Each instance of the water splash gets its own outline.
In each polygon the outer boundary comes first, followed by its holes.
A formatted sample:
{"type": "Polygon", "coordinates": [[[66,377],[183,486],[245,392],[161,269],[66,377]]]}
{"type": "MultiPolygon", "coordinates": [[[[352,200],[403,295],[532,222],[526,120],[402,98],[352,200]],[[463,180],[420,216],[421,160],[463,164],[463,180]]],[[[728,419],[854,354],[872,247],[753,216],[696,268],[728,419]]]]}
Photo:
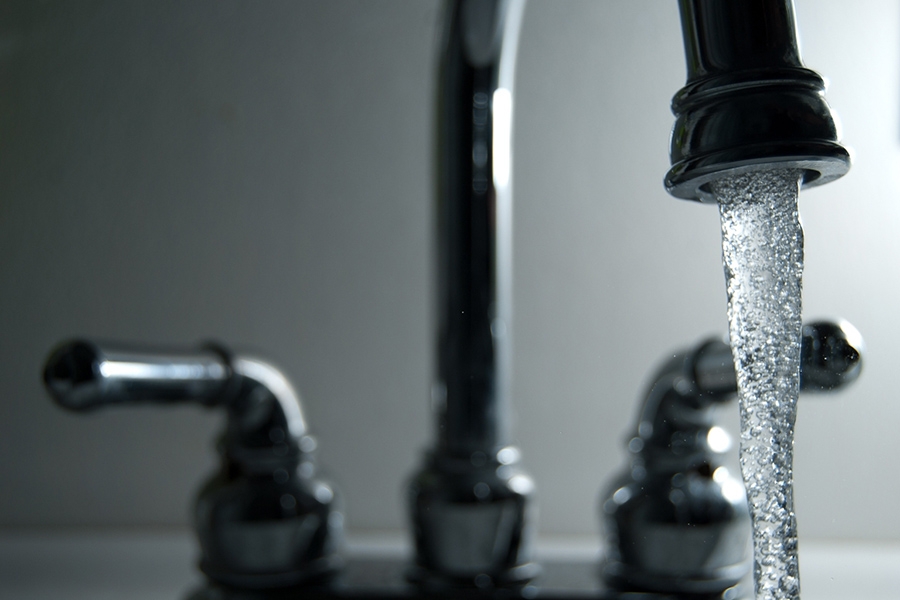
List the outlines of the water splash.
{"type": "Polygon", "coordinates": [[[793,509],[793,436],[799,385],[801,323],[801,280],[803,265],[803,237],[797,206],[800,171],[785,169],[752,172],[723,178],[713,185],[713,192],[719,202],[723,243],[723,257],[727,284],[730,339],[737,373],[741,418],[741,440],[740,461],[749,501],[753,527],[756,600],[799,600],[799,575],[796,520],[793,509]]]}

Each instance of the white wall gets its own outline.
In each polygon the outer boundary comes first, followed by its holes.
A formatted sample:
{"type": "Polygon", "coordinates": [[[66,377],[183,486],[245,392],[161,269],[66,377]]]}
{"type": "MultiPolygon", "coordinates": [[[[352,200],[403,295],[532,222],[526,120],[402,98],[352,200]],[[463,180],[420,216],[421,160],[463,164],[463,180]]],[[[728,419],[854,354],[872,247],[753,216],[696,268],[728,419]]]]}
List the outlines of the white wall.
{"type": "MultiPolygon", "coordinates": [[[[400,490],[432,436],[427,400],[431,368],[430,297],[432,105],[438,4],[432,1],[272,2],[34,3],[20,0],[0,10],[0,526],[184,525],[193,491],[215,462],[211,447],[222,416],[187,407],[116,409],[79,417],[54,408],[38,384],[42,361],[54,342],[73,335],[190,344],[212,337],[263,353],[284,367],[303,394],[324,463],[344,493],[351,528],[394,529],[406,523],[400,490]]],[[[724,293],[716,210],[667,197],[660,181],[668,167],[669,99],[685,81],[677,6],[671,2],[532,1],[527,8],[520,51],[515,139],[515,428],[526,466],[538,483],[543,533],[594,533],[597,491],[624,460],[622,445],[650,370],[671,351],[725,330],[724,293]]],[[[900,539],[897,510],[900,405],[894,401],[894,359],[898,359],[895,262],[900,252],[897,160],[900,156],[900,15],[894,2],[796,1],[804,61],[832,81],[827,97],[843,119],[845,142],[856,151],[854,169],[843,180],[800,196],[806,235],[805,313],[811,317],[843,316],[858,326],[869,344],[864,375],[851,391],[803,400],[796,430],[796,503],[803,537],[900,539]]]]}

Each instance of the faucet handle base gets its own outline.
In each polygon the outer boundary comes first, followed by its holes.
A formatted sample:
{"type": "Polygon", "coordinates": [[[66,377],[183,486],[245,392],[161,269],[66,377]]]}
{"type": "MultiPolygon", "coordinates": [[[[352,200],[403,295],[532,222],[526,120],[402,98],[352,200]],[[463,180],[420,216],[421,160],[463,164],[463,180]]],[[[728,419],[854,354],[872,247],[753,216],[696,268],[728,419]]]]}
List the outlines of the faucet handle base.
{"type": "Polygon", "coordinates": [[[530,585],[540,572],[540,568],[536,563],[528,562],[504,571],[502,577],[496,578],[483,573],[473,576],[456,576],[443,574],[417,565],[410,568],[406,574],[407,580],[425,594],[433,594],[437,595],[454,591],[465,590],[482,591],[486,593],[499,590],[506,592],[503,597],[534,597],[530,590],[535,589],[530,585]]]}
{"type": "Polygon", "coordinates": [[[509,591],[524,590],[540,569],[530,558],[530,542],[533,525],[532,511],[533,481],[517,465],[518,452],[512,448],[503,448],[492,457],[482,452],[474,452],[471,457],[452,457],[436,454],[429,455],[425,467],[413,477],[408,490],[411,515],[415,538],[416,561],[408,576],[409,580],[430,593],[438,593],[442,590],[509,591]]]}

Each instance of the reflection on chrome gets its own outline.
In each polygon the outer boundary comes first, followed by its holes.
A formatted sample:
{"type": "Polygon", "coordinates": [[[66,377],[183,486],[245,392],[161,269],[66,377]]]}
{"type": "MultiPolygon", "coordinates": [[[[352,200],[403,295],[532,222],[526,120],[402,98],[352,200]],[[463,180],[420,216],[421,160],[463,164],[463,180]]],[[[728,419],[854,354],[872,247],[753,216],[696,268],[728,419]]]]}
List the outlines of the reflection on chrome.
{"type": "Polygon", "coordinates": [[[733,477],[725,466],[720,466],[713,472],[712,477],[713,481],[720,485],[722,489],[722,493],[725,498],[733,502],[746,502],[746,495],[744,487],[739,480],[733,477]]]}
{"type": "Polygon", "coordinates": [[[512,129],[512,95],[509,89],[500,88],[494,91],[492,102],[493,134],[493,177],[494,185],[498,188],[505,188],[510,182],[512,144],[511,143],[512,129]]]}
{"type": "Polygon", "coordinates": [[[710,450],[715,453],[724,453],[731,449],[732,445],[732,440],[730,435],[726,430],[716,424],[710,428],[707,434],[707,444],[710,450]]]}
{"type": "Polygon", "coordinates": [[[283,373],[268,363],[257,359],[242,357],[235,357],[232,362],[232,369],[238,375],[257,382],[270,392],[278,402],[280,408],[284,415],[289,433],[294,439],[301,440],[306,432],[306,425],[301,409],[300,397],[283,373]]]}
{"type": "Polygon", "coordinates": [[[223,365],[214,364],[206,366],[199,364],[158,364],[104,360],[100,362],[98,370],[102,377],[111,379],[156,380],[188,380],[209,379],[220,380],[226,375],[223,365]]]}

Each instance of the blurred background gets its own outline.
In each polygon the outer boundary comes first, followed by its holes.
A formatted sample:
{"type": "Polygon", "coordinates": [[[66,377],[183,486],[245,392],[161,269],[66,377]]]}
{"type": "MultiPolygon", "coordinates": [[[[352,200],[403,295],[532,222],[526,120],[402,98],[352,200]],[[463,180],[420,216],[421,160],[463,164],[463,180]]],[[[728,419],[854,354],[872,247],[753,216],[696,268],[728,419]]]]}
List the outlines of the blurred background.
{"type": "MultiPolygon", "coordinates": [[[[283,368],[301,392],[322,463],[343,493],[350,532],[398,532],[407,527],[402,488],[434,436],[428,400],[432,372],[433,106],[440,6],[436,0],[122,2],[5,0],[0,12],[0,530],[188,528],[192,494],[216,464],[213,443],[223,415],[193,407],[131,407],[74,416],[54,407],[40,384],[42,363],[55,343],[74,335],[190,346],[211,339],[264,355],[283,368]]],[[[597,535],[597,493],[624,462],[624,444],[651,372],[669,353],[726,330],[719,224],[716,208],[673,199],[665,193],[671,96],[684,84],[685,72],[677,3],[660,1],[532,0],[526,8],[519,54],[514,125],[515,255],[514,377],[515,437],[538,487],[541,535],[597,535]]],[[[843,141],[855,151],[853,168],[843,180],[800,195],[807,243],[803,309],[808,318],[844,317],[860,328],[869,348],[860,382],[839,395],[802,398],[796,430],[795,493],[801,539],[900,541],[899,405],[896,393],[900,235],[900,5],[890,0],[796,0],[803,61],[829,79],[828,99],[843,121],[843,141]]],[[[735,434],[737,408],[731,405],[721,416],[735,434]]]]}

